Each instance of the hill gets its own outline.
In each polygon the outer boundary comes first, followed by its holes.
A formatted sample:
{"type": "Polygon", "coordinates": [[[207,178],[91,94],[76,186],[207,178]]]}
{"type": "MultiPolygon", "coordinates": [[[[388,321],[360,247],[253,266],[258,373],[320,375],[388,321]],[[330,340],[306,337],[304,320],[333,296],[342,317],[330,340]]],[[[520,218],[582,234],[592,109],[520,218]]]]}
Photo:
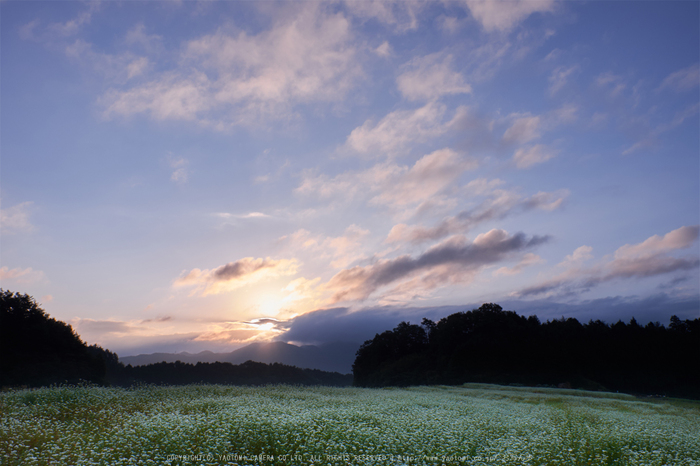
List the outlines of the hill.
{"type": "Polygon", "coordinates": [[[273,342],[269,343],[254,343],[228,353],[217,353],[206,351],[194,354],[185,352],[179,353],[158,353],[121,357],[120,361],[126,365],[137,366],[162,362],[173,363],[177,361],[194,364],[199,363],[228,362],[234,364],[241,364],[247,361],[252,361],[264,363],[276,363],[311,369],[347,374],[351,373],[353,364],[359,345],[351,342],[335,342],[316,346],[310,345],[298,346],[283,342],[273,342]]]}

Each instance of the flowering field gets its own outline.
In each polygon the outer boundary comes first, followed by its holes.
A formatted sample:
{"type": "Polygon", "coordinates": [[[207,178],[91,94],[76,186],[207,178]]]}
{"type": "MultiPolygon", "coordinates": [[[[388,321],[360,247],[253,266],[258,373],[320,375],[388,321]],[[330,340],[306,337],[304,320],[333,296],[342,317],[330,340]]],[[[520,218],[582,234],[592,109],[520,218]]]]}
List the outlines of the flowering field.
{"type": "Polygon", "coordinates": [[[700,403],[681,401],[642,401],[628,395],[602,394],[563,390],[469,385],[462,387],[428,387],[381,389],[277,386],[257,387],[210,386],[120,388],[70,387],[10,391],[0,394],[0,463],[6,465],[86,465],[177,464],[218,465],[222,464],[291,465],[378,464],[493,465],[700,465],[700,403]]]}

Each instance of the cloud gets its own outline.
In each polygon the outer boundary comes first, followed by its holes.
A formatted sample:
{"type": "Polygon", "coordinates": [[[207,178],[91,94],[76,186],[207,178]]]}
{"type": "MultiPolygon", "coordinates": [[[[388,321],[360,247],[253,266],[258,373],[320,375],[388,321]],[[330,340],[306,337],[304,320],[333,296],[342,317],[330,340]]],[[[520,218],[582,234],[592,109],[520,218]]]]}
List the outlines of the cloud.
{"type": "Polygon", "coordinates": [[[364,229],[352,223],[344,232],[343,235],[336,237],[328,237],[321,235],[312,235],[308,230],[300,229],[291,235],[280,238],[280,240],[288,242],[292,249],[297,251],[302,250],[311,251],[317,259],[326,259],[333,268],[342,268],[347,266],[356,260],[364,257],[362,242],[369,234],[369,230],[364,229]]]}
{"type": "Polygon", "coordinates": [[[363,73],[356,59],[357,51],[351,42],[350,22],[340,13],[330,13],[324,4],[306,3],[293,15],[285,15],[283,19],[274,23],[271,29],[253,35],[221,29],[215,33],[192,40],[183,45],[179,68],[163,72],[155,79],[144,84],[125,89],[112,89],[102,97],[106,117],[144,113],[157,120],[172,119],[195,121],[221,129],[237,124],[251,124],[263,120],[286,119],[293,116],[293,106],[300,103],[334,102],[342,99],[363,73]]]}
{"type": "Polygon", "coordinates": [[[563,261],[557,265],[565,267],[570,267],[573,265],[578,265],[584,261],[591,259],[593,257],[591,253],[592,251],[592,247],[584,245],[577,248],[571,255],[567,255],[563,261]]]}
{"type": "Polygon", "coordinates": [[[520,148],[516,150],[513,156],[513,161],[518,169],[527,169],[537,164],[539,164],[556,157],[557,151],[543,144],[538,144],[525,148],[520,148]]]}
{"type": "Polygon", "coordinates": [[[383,24],[390,26],[397,32],[403,33],[407,31],[416,29],[418,26],[418,21],[417,16],[425,6],[425,2],[405,0],[396,1],[384,0],[364,0],[360,1],[350,0],[346,0],[344,4],[349,13],[356,17],[367,20],[374,19],[383,24]]]}
{"type": "Polygon", "coordinates": [[[700,64],[696,63],[688,67],[675,72],[666,77],[658,89],[664,89],[669,88],[677,92],[687,91],[698,87],[700,80],[700,64]]]}
{"type": "Polygon", "coordinates": [[[583,267],[582,262],[590,259],[592,248],[585,246],[579,247],[559,265],[567,268],[563,273],[513,294],[519,297],[534,296],[546,294],[551,295],[564,292],[570,294],[578,290],[586,290],[605,282],[623,278],[642,278],[660,275],[678,271],[686,271],[696,269],[700,264],[700,258],[697,254],[684,257],[675,257],[670,253],[691,247],[697,240],[700,230],[699,226],[685,226],[668,233],[662,237],[655,235],[638,244],[622,246],[615,251],[614,257],[591,267],[583,267]]]}
{"type": "Polygon", "coordinates": [[[486,32],[492,32],[496,31],[505,32],[509,31],[532,14],[538,12],[551,12],[554,8],[554,0],[513,0],[509,1],[497,0],[465,0],[468,8],[472,15],[482,26],[486,32]]]}
{"type": "Polygon", "coordinates": [[[34,228],[29,219],[31,209],[33,205],[33,202],[27,201],[5,209],[0,209],[0,231],[7,234],[14,233],[22,233],[31,232],[34,228]]]}
{"type": "Polygon", "coordinates": [[[548,241],[548,237],[534,237],[528,238],[522,233],[510,235],[503,230],[495,229],[477,236],[471,243],[463,236],[453,236],[431,247],[416,258],[406,255],[391,259],[384,259],[367,266],[358,266],[338,272],[324,287],[335,292],[330,302],[364,300],[381,288],[408,279],[417,278],[419,287],[430,289],[450,283],[470,281],[482,267],[496,263],[522,251],[548,241]]]}
{"type": "Polygon", "coordinates": [[[299,263],[295,260],[282,259],[278,260],[247,257],[237,261],[228,263],[212,270],[201,270],[196,268],[176,279],[173,284],[174,288],[185,287],[194,287],[193,295],[207,296],[206,295],[223,293],[260,280],[295,274],[299,263]]]}
{"type": "Polygon", "coordinates": [[[267,214],[259,212],[250,212],[246,214],[235,214],[223,212],[219,213],[212,214],[220,218],[227,219],[248,219],[267,218],[271,218],[271,216],[267,214]]]}
{"type": "Polygon", "coordinates": [[[527,267],[545,262],[541,257],[533,253],[526,253],[519,261],[516,265],[510,268],[506,267],[502,267],[494,271],[493,274],[495,276],[499,276],[504,275],[508,276],[520,274],[524,268],[527,267]]]}
{"type": "Polygon", "coordinates": [[[444,122],[445,114],[447,110],[446,106],[433,101],[417,109],[411,110],[399,110],[389,113],[376,124],[371,120],[367,120],[362,126],[355,128],[347,138],[345,147],[359,153],[377,156],[393,156],[404,150],[410,144],[423,143],[444,134],[466,115],[466,108],[458,107],[452,119],[444,122]]]}
{"type": "Polygon", "coordinates": [[[397,79],[398,88],[404,97],[411,101],[422,100],[432,100],[447,95],[471,93],[472,89],[464,80],[463,75],[451,69],[452,56],[439,53],[414,58],[402,67],[402,72],[397,79]]]}
{"type": "Polygon", "coordinates": [[[54,35],[66,37],[74,35],[79,32],[83,25],[90,23],[93,14],[101,7],[100,2],[86,2],[87,9],[82,12],[76,17],[64,23],[53,23],[48,26],[48,30],[54,35]]]}
{"type": "Polygon", "coordinates": [[[43,271],[34,271],[31,267],[24,269],[16,268],[10,269],[6,266],[0,267],[0,281],[8,281],[20,284],[25,284],[34,283],[43,280],[45,277],[43,271]]]}
{"type": "Polygon", "coordinates": [[[171,176],[171,180],[177,183],[182,184],[186,183],[188,179],[188,173],[187,168],[188,162],[185,158],[181,157],[175,157],[170,154],[167,156],[169,166],[172,170],[171,176]]]}
{"type": "Polygon", "coordinates": [[[392,48],[388,41],[384,41],[384,42],[374,49],[374,53],[381,57],[387,57],[391,56],[392,52],[392,48]]]}
{"type": "Polygon", "coordinates": [[[131,46],[138,47],[147,53],[152,54],[163,52],[162,36],[153,34],[147,34],[146,29],[143,23],[139,23],[127,32],[124,40],[127,45],[131,46]]]}
{"type": "Polygon", "coordinates": [[[296,191],[307,196],[312,195],[323,197],[342,196],[344,200],[349,200],[359,195],[371,196],[368,201],[372,204],[400,208],[433,199],[456,181],[465,171],[476,168],[478,162],[449,148],[442,148],[422,157],[411,167],[403,166],[390,162],[376,165],[367,170],[359,172],[347,172],[330,179],[324,175],[306,177],[296,191]]]}
{"type": "Polygon", "coordinates": [[[666,132],[671,130],[679,126],[684,123],[686,119],[693,117],[700,111],[700,103],[696,103],[690,105],[680,112],[678,112],[670,122],[661,124],[652,130],[648,132],[647,137],[634,144],[624,151],[623,150],[622,155],[627,155],[637,151],[638,150],[654,145],[659,136],[666,132]]]}
{"type": "Polygon", "coordinates": [[[508,143],[515,143],[522,144],[538,138],[541,136],[541,126],[542,120],[540,116],[533,116],[528,114],[524,116],[516,118],[513,123],[505,132],[503,136],[503,140],[508,143]]]}
{"type": "Polygon", "coordinates": [[[611,72],[604,72],[597,76],[595,80],[596,85],[600,88],[605,89],[608,91],[610,97],[616,97],[627,87],[627,83],[625,82],[623,77],[615,74],[611,72]]]}
{"type": "Polygon", "coordinates": [[[453,234],[464,233],[481,223],[536,209],[550,211],[560,208],[570,193],[566,190],[562,190],[555,192],[541,192],[529,197],[523,197],[516,192],[493,188],[499,184],[484,179],[477,179],[469,183],[465,191],[475,196],[482,195],[490,196],[476,207],[461,212],[454,216],[447,217],[433,227],[426,227],[422,225],[409,226],[405,224],[398,224],[393,227],[387,237],[386,242],[405,242],[417,244],[427,241],[434,241],[453,234]]]}
{"type": "MultiPolygon", "coordinates": [[[[533,115],[529,113],[512,113],[500,121],[512,122],[502,136],[502,143],[522,145],[541,138],[543,134],[554,129],[563,124],[571,123],[577,120],[578,107],[572,104],[566,104],[541,115],[533,115]]],[[[519,154],[516,163],[520,160],[522,164],[531,164],[536,160],[541,160],[547,154],[547,159],[553,156],[551,151],[543,152],[544,146],[531,146],[527,148],[522,147],[515,154],[519,154]]],[[[525,168],[525,165],[518,164],[519,168],[525,168]]]]}
{"type": "Polygon", "coordinates": [[[432,198],[456,181],[464,171],[477,168],[477,162],[473,159],[465,157],[448,148],[444,148],[433,152],[421,158],[407,171],[382,188],[381,193],[372,199],[372,203],[395,206],[401,206],[425,201],[432,198]]]}
{"type": "Polygon", "coordinates": [[[578,64],[570,67],[559,67],[553,70],[552,74],[549,79],[550,85],[550,95],[552,96],[559,92],[567,83],[570,76],[579,69],[578,64]]]}

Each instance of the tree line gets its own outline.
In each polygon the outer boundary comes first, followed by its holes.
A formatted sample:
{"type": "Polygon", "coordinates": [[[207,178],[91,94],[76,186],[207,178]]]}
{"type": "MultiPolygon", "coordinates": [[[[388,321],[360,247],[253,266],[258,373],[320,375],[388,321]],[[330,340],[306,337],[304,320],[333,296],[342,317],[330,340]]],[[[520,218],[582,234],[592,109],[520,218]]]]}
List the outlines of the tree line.
{"type": "Polygon", "coordinates": [[[0,289],[0,387],[37,387],[58,384],[70,384],[89,383],[102,385],[129,386],[136,384],[156,384],[179,385],[197,383],[244,385],[286,384],[305,385],[327,385],[346,386],[352,384],[352,376],[279,364],[267,364],[249,361],[239,365],[228,363],[159,363],[133,367],[120,362],[118,355],[97,345],[87,346],[70,325],[52,318],[41,308],[31,296],[0,289]]]}
{"type": "Polygon", "coordinates": [[[426,319],[419,325],[402,322],[395,328],[377,335],[363,344],[358,351],[353,367],[354,385],[366,387],[397,386],[428,384],[460,384],[468,382],[558,386],[596,390],[620,391],[630,393],[700,398],[700,319],[682,320],[673,315],[667,328],[657,322],[641,326],[633,318],[628,324],[621,321],[610,325],[598,320],[582,324],[574,318],[562,318],[543,323],[534,315],[526,318],[512,311],[504,311],[500,305],[488,303],[474,310],[452,314],[436,322],[426,319]]]}

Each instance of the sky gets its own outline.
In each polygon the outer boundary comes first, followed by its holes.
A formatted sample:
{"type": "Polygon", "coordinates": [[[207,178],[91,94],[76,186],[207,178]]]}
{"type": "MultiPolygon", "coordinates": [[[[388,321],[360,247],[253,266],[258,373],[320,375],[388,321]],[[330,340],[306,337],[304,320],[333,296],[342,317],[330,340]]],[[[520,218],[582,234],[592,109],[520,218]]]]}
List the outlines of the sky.
{"type": "Polygon", "coordinates": [[[700,318],[700,121],[700,3],[696,1],[396,1],[209,2],[205,1],[0,2],[0,287],[34,296],[51,317],[70,323],[86,342],[99,344],[123,356],[158,351],[231,350],[255,342],[278,340],[307,345],[339,340],[362,342],[404,320],[436,319],[489,302],[544,320],[562,317],[668,323],[669,317],[700,318]]]}

